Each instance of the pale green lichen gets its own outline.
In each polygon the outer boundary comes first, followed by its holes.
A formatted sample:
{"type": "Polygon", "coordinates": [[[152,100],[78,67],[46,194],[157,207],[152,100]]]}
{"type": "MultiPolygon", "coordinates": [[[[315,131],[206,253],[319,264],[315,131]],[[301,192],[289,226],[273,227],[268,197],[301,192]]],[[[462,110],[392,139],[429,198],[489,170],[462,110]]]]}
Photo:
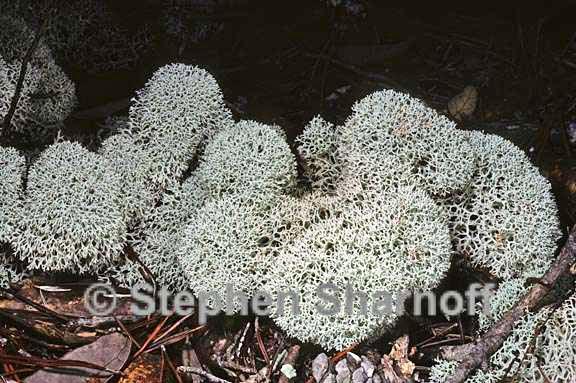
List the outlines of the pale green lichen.
{"type": "Polygon", "coordinates": [[[471,179],[474,167],[474,161],[472,151],[464,134],[457,130],[454,123],[427,106],[421,101],[403,93],[391,90],[386,90],[373,93],[354,104],[352,114],[338,131],[340,136],[339,155],[343,168],[344,176],[364,175],[368,178],[373,175],[390,184],[411,183],[415,182],[434,196],[443,196],[463,189],[471,179]],[[395,166],[378,166],[382,157],[395,166]]]}
{"type": "MultiPolygon", "coordinates": [[[[32,141],[41,141],[54,135],[57,130],[62,126],[62,122],[68,117],[76,105],[75,86],[60,67],[56,64],[51,51],[41,38],[28,65],[17,107],[11,121],[10,131],[18,133],[32,141]]],[[[26,54],[34,39],[34,33],[26,24],[22,18],[4,15],[0,17],[0,23],[3,27],[0,31],[0,91],[0,119],[4,119],[6,115],[15,92],[20,72],[20,68],[26,54]]]]}
{"type": "Polygon", "coordinates": [[[284,225],[278,227],[278,236],[274,231],[270,238],[279,242],[270,272],[268,289],[276,294],[296,291],[300,293],[299,314],[293,313],[294,303],[286,304],[283,312],[278,312],[273,315],[275,322],[292,337],[322,345],[325,349],[341,349],[372,336],[380,334],[396,321],[397,313],[375,314],[370,311],[377,301],[372,296],[379,292],[398,293],[405,290],[429,290],[440,282],[449,268],[451,251],[447,220],[441,209],[424,192],[413,187],[399,187],[393,191],[372,193],[365,191],[355,194],[357,199],[349,199],[353,193],[337,195],[324,203],[325,207],[318,209],[314,199],[307,199],[309,205],[301,204],[295,209],[285,210],[284,225]],[[320,315],[317,311],[317,304],[323,304],[316,290],[321,283],[333,283],[339,290],[333,292],[340,302],[345,302],[344,289],[349,285],[356,291],[364,291],[368,296],[368,313],[361,313],[356,301],[353,313],[346,313],[343,306],[333,315],[320,315]],[[283,231],[290,231],[295,227],[301,227],[301,232],[294,235],[286,235],[283,231]],[[288,216],[294,212],[301,212],[298,218],[288,216]]]}
{"type": "Polygon", "coordinates": [[[13,231],[18,219],[18,209],[22,202],[23,190],[23,179],[26,169],[25,158],[19,154],[16,149],[0,147],[0,239],[0,243],[8,241],[12,235],[13,231]]]}
{"type": "Polygon", "coordinates": [[[307,124],[302,133],[296,139],[297,149],[304,167],[304,174],[309,180],[313,188],[328,192],[332,191],[335,183],[340,176],[340,168],[338,159],[337,158],[338,136],[334,125],[317,116],[307,124]]]}
{"type": "Polygon", "coordinates": [[[126,238],[126,227],[120,202],[121,196],[120,190],[121,179],[107,160],[95,153],[90,152],[77,143],[64,142],[51,145],[30,167],[23,205],[19,212],[18,221],[10,241],[17,256],[28,263],[29,268],[47,271],[73,271],[81,273],[100,270],[102,267],[109,266],[120,257],[126,238]]]}
{"type": "Polygon", "coordinates": [[[549,182],[544,178],[521,150],[508,141],[498,136],[484,134],[480,132],[470,132],[469,140],[476,157],[475,171],[471,181],[465,192],[449,199],[445,206],[450,211],[452,236],[455,247],[458,252],[469,259],[474,266],[487,269],[495,276],[501,278],[540,277],[550,264],[554,256],[560,232],[556,206],[549,182]]]}

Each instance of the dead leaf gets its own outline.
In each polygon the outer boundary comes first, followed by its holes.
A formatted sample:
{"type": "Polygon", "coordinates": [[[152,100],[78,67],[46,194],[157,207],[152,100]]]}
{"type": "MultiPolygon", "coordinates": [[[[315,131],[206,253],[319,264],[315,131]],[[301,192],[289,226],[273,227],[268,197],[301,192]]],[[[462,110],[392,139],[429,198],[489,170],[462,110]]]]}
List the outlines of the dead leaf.
{"type": "Polygon", "coordinates": [[[478,92],[476,88],[472,86],[467,86],[461,93],[455,96],[449,101],[448,105],[448,109],[450,113],[455,119],[460,120],[464,118],[470,117],[474,112],[476,108],[478,100],[478,92]]]}
{"type": "Polygon", "coordinates": [[[148,354],[144,354],[136,358],[136,360],[130,364],[124,372],[125,376],[120,379],[119,383],[164,383],[159,380],[161,379],[159,365],[160,367],[160,359],[158,355],[148,354]]]}
{"type": "Polygon", "coordinates": [[[415,364],[408,359],[409,353],[409,335],[404,335],[396,340],[389,355],[394,362],[395,369],[400,372],[400,375],[405,378],[411,377],[413,373],[415,368],[415,364]]]}
{"type": "Polygon", "coordinates": [[[329,366],[329,359],[326,354],[322,353],[315,358],[312,363],[312,374],[316,381],[320,382],[324,375],[328,372],[329,366]]]}
{"type": "Polygon", "coordinates": [[[384,355],[381,360],[380,374],[385,382],[396,383],[405,383],[406,380],[398,376],[394,368],[394,364],[392,359],[388,355],[384,355]]]}
{"type": "Polygon", "coordinates": [[[396,340],[389,354],[390,357],[395,361],[399,361],[404,358],[406,358],[408,354],[409,338],[406,334],[396,340]]]}
{"type": "MultiPolygon", "coordinates": [[[[120,370],[127,360],[130,354],[131,343],[129,339],[120,333],[115,333],[103,336],[94,342],[88,345],[79,348],[66,354],[61,360],[70,360],[87,362],[113,370],[120,370]]],[[[37,372],[25,379],[25,383],[104,383],[111,374],[104,372],[86,368],[67,367],[67,369],[45,368],[37,372]],[[103,378],[94,378],[94,376],[98,376],[103,378]]]]}

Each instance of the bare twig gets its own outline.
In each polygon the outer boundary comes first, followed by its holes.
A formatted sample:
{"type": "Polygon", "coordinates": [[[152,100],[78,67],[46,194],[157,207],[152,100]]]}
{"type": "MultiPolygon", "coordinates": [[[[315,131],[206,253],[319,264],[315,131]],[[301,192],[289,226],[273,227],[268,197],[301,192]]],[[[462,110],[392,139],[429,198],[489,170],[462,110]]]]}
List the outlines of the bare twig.
{"type": "Polygon", "coordinates": [[[48,321],[38,319],[33,315],[37,312],[31,311],[23,311],[13,312],[15,311],[0,309],[0,317],[2,322],[9,322],[16,326],[15,327],[23,329],[28,334],[45,338],[54,341],[72,346],[75,345],[82,345],[90,343],[96,339],[90,336],[86,337],[80,336],[71,331],[63,329],[48,321]]]}
{"type": "Polygon", "coordinates": [[[35,52],[48,21],[48,17],[45,22],[41,25],[37,31],[33,41],[22,60],[18,79],[15,91],[12,98],[9,110],[4,119],[4,124],[5,132],[9,130],[11,121],[16,111],[24,83],[26,75],[28,65],[33,56],[35,52]]]}
{"type": "Polygon", "coordinates": [[[178,368],[178,372],[185,374],[193,374],[198,375],[204,378],[209,382],[214,383],[231,383],[227,380],[225,380],[217,377],[199,368],[193,367],[188,367],[182,366],[178,368]]]}
{"type": "Polygon", "coordinates": [[[158,323],[158,324],[142,345],[140,349],[134,355],[132,360],[134,360],[143,353],[147,351],[147,348],[152,341],[157,338],[158,335],[166,323],[170,318],[172,316],[166,316],[162,321],[158,323]]]}
{"type": "Polygon", "coordinates": [[[179,342],[186,339],[195,333],[199,331],[208,329],[206,325],[202,325],[192,329],[185,330],[181,332],[164,338],[160,341],[155,341],[148,346],[147,352],[151,352],[157,349],[162,346],[165,346],[179,342]]]}
{"type": "Polygon", "coordinates": [[[97,317],[91,317],[72,319],[65,323],[67,328],[75,329],[80,327],[87,328],[103,328],[112,326],[120,321],[125,325],[127,323],[137,323],[146,317],[135,315],[113,315],[108,317],[103,316],[97,317]]]}
{"type": "Polygon", "coordinates": [[[166,381],[165,372],[165,364],[166,366],[165,353],[163,352],[161,353],[160,368],[160,377],[159,381],[161,382],[165,382],[166,381]]]}
{"type": "Polygon", "coordinates": [[[442,348],[442,355],[446,359],[460,362],[453,375],[445,383],[462,383],[476,369],[488,362],[489,358],[500,348],[513,329],[516,322],[528,311],[534,309],[547,294],[560,276],[572,266],[576,259],[576,225],[571,231],[567,240],[561,251],[559,256],[542,278],[540,283],[536,284],[497,322],[482,336],[473,343],[457,346],[449,346],[442,348]]]}
{"type": "Polygon", "coordinates": [[[62,322],[66,322],[69,320],[74,318],[73,316],[59,313],[31,300],[12,289],[8,289],[0,288],[0,295],[4,295],[7,299],[13,299],[21,302],[29,306],[30,306],[38,311],[56,319],[57,321],[62,322]]]}
{"type": "Polygon", "coordinates": [[[345,358],[348,353],[353,351],[361,344],[359,343],[355,343],[350,346],[332,356],[330,360],[332,364],[335,364],[342,359],[345,358]]]}
{"type": "Polygon", "coordinates": [[[151,271],[140,259],[139,256],[133,248],[132,246],[127,244],[125,247],[125,253],[128,259],[133,262],[140,266],[139,270],[145,280],[151,282],[153,286],[154,291],[152,292],[155,297],[158,290],[158,286],[153,273],[151,271]]]}
{"type": "Polygon", "coordinates": [[[389,87],[400,90],[405,88],[396,82],[396,81],[389,77],[378,73],[369,72],[357,67],[354,65],[347,63],[324,54],[306,54],[305,56],[316,59],[320,58],[327,61],[336,66],[354,73],[369,80],[377,82],[389,87]]]}
{"type": "Polygon", "coordinates": [[[79,111],[71,115],[69,119],[80,120],[101,120],[118,112],[129,109],[130,103],[130,98],[126,98],[117,100],[85,110],[79,111]]]}
{"type": "Polygon", "coordinates": [[[432,337],[425,340],[415,345],[416,348],[422,347],[440,338],[441,337],[446,335],[450,333],[454,328],[458,327],[458,323],[453,323],[447,327],[439,332],[439,333],[434,334],[432,337]]]}
{"type": "Polygon", "coordinates": [[[177,382],[178,383],[184,383],[181,377],[171,359],[165,347],[163,345],[161,348],[162,354],[169,368],[177,382]]]}
{"type": "Polygon", "coordinates": [[[121,372],[109,368],[84,361],[70,360],[55,360],[32,357],[25,357],[5,354],[0,352],[0,360],[3,362],[7,362],[19,365],[31,366],[35,366],[47,368],[51,367],[56,368],[75,367],[88,369],[107,372],[113,375],[117,375],[121,372]]]}
{"type": "MultiPolygon", "coordinates": [[[[191,367],[202,368],[202,366],[196,353],[194,349],[190,343],[186,341],[186,343],[182,350],[182,360],[183,366],[191,367]]],[[[184,377],[184,381],[188,383],[201,383],[202,379],[198,376],[190,374],[186,374],[184,377]]]]}
{"type": "Polygon", "coordinates": [[[264,358],[267,365],[270,365],[270,359],[260,333],[260,329],[258,319],[256,316],[255,321],[255,328],[254,335],[256,339],[259,350],[261,354],[264,358]]]}
{"type": "Polygon", "coordinates": [[[130,340],[136,347],[140,348],[141,346],[134,338],[130,332],[122,322],[121,320],[120,320],[116,317],[114,317],[115,320],[117,324],[118,324],[122,331],[130,340]]]}
{"type": "Polygon", "coordinates": [[[156,338],[154,342],[156,343],[165,338],[173,332],[184,322],[189,319],[192,315],[192,313],[181,318],[167,330],[156,338]]]}
{"type": "Polygon", "coordinates": [[[219,361],[218,364],[221,367],[227,369],[241,372],[247,374],[252,375],[258,373],[255,369],[241,365],[238,363],[230,361],[219,361]]]}

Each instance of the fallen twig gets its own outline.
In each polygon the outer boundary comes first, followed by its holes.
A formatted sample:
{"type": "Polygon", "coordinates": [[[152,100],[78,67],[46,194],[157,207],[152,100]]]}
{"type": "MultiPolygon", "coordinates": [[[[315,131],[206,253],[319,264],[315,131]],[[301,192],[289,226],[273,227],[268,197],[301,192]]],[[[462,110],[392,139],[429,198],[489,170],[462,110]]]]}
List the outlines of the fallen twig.
{"type": "Polygon", "coordinates": [[[21,302],[29,306],[30,306],[38,311],[54,318],[60,322],[66,322],[69,320],[75,318],[72,315],[62,314],[50,309],[23,296],[11,288],[9,289],[0,288],[0,295],[4,295],[8,299],[13,299],[21,302]]]}
{"type": "Polygon", "coordinates": [[[378,82],[388,87],[403,91],[404,87],[390,77],[377,73],[366,71],[354,65],[346,63],[342,61],[329,56],[324,54],[306,54],[306,56],[312,58],[317,59],[319,58],[325,60],[330,63],[343,69],[347,70],[367,79],[378,82]]]}
{"type": "Polygon", "coordinates": [[[482,336],[473,343],[457,346],[446,346],[441,349],[441,353],[444,359],[458,361],[458,366],[453,374],[445,383],[462,383],[475,370],[487,362],[492,355],[500,348],[513,329],[516,322],[528,311],[534,309],[547,294],[561,275],[573,265],[576,259],[576,225],[571,231],[561,251],[559,256],[542,278],[539,283],[535,284],[512,308],[482,336]]]}
{"type": "Polygon", "coordinates": [[[185,374],[193,374],[198,375],[204,378],[210,382],[213,383],[231,383],[227,380],[225,380],[217,377],[199,368],[193,367],[180,366],[178,369],[179,372],[185,374]]]}
{"type": "Polygon", "coordinates": [[[166,350],[165,346],[161,347],[162,354],[169,368],[177,382],[178,383],[184,383],[181,376],[180,375],[174,365],[167,351],[166,350]]]}
{"type": "Polygon", "coordinates": [[[156,340],[148,346],[147,352],[151,352],[154,351],[160,347],[170,345],[181,341],[186,339],[190,336],[199,331],[208,329],[206,325],[202,325],[195,328],[182,331],[182,332],[164,338],[160,341],[156,340]]]}
{"type": "Polygon", "coordinates": [[[156,338],[162,329],[163,327],[170,318],[172,316],[167,316],[159,323],[153,331],[148,337],[142,345],[140,349],[136,352],[132,359],[133,360],[134,360],[143,353],[147,351],[147,348],[150,343],[156,338]]]}
{"type": "Polygon", "coordinates": [[[26,357],[10,355],[0,352],[0,360],[3,362],[7,362],[12,364],[30,366],[34,366],[46,368],[52,367],[53,368],[62,368],[75,367],[107,372],[113,375],[118,375],[120,372],[106,367],[83,361],[67,360],[54,360],[31,357],[26,357]]]}
{"type": "Polygon", "coordinates": [[[124,99],[117,100],[85,110],[79,111],[71,115],[69,119],[80,120],[101,120],[118,112],[128,109],[131,101],[130,98],[122,98],[124,99]]]}
{"type": "Polygon", "coordinates": [[[134,262],[140,266],[139,270],[146,282],[151,282],[153,286],[153,296],[156,296],[158,289],[158,285],[155,279],[154,275],[148,267],[140,260],[139,256],[136,252],[131,245],[125,245],[125,253],[127,257],[130,261],[134,262]]]}
{"type": "MultiPolygon", "coordinates": [[[[194,349],[188,341],[182,349],[182,360],[183,366],[201,368],[202,366],[196,353],[194,349]]],[[[184,376],[184,381],[188,383],[201,383],[202,380],[201,377],[194,375],[188,374],[184,376]]]]}
{"type": "Polygon", "coordinates": [[[255,326],[254,335],[256,339],[259,350],[261,354],[264,358],[267,365],[269,366],[270,364],[270,359],[265,346],[262,339],[259,326],[258,317],[256,317],[255,320],[255,326]]]}
{"type": "Polygon", "coordinates": [[[32,57],[35,52],[43,33],[49,19],[45,19],[47,20],[41,25],[37,31],[33,41],[22,60],[18,79],[15,91],[12,98],[9,110],[4,119],[4,125],[5,131],[6,133],[9,129],[11,121],[16,111],[24,83],[26,75],[28,65],[32,57]]]}
{"type": "Polygon", "coordinates": [[[342,359],[345,358],[348,353],[353,351],[358,347],[360,343],[355,343],[343,350],[337,353],[333,356],[330,358],[331,363],[335,364],[342,359]]]}
{"type": "Polygon", "coordinates": [[[70,331],[63,329],[48,321],[39,320],[33,317],[33,315],[38,313],[31,311],[24,311],[14,312],[7,310],[0,310],[0,317],[3,321],[7,321],[24,330],[29,334],[33,334],[36,336],[44,337],[52,341],[54,341],[72,346],[84,345],[90,343],[95,340],[95,337],[86,337],[80,336],[70,331]],[[25,315],[29,313],[31,315],[25,315]]]}

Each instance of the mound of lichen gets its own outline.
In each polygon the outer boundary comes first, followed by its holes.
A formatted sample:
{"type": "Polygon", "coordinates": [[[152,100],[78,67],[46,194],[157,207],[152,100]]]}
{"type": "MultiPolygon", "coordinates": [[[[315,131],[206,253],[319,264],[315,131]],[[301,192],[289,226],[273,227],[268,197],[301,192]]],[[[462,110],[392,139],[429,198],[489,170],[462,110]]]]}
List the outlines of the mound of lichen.
{"type": "Polygon", "coordinates": [[[30,268],[46,271],[59,271],[96,272],[119,258],[126,238],[126,227],[121,202],[121,180],[109,161],[95,153],[90,152],[77,143],[63,142],[49,146],[31,166],[27,176],[27,183],[21,207],[17,214],[17,224],[10,238],[10,242],[17,256],[28,263],[30,268]]]}
{"type": "Polygon", "coordinates": [[[160,68],[137,94],[130,108],[128,124],[119,133],[108,138],[102,145],[100,152],[107,158],[111,160],[125,181],[123,184],[127,214],[132,219],[141,219],[149,209],[151,204],[157,203],[167,189],[180,185],[181,177],[195,158],[200,145],[219,131],[233,125],[231,113],[225,106],[221,90],[215,79],[206,71],[197,67],[181,64],[172,64],[160,68]]]}
{"type": "MultiPolygon", "coordinates": [[[[548,183],[520,150],[506,140],[478,132],[459,131],[452,122],[409,95],[391,90],[376,92],[357,102],[343,125],[338,127],[316,116],[297,139],[294,151],[281,128],[252,121],[234,121],[217,82],[206,70],[183,64],[171,64],[159,69],[133,99],[128,118],[112,120],[107,129],[111,134],[95,154],[75,143],[52,144],[29,168],[25,191],[16,180],[24,174],[23,161],[11,150],[1,153],[12,165],[1,175],[19,197],[16,210],[0,216],[0,232],[31,270],[87,272],[107,269],[109,275],[129,286],[148,278],[141,266],[151,273],[158,284],[177,292],[190,287],[197,295],[208,292],[224,295],[228,286],[250,298],[258,289],[268,292],[276,299],[289,289],[300,293],[300,315],[271,309],[274,321],[291,336],[337,350],[380,334],[396,324],[401,303],[394,302],[396,313],[361,312],[362,299],[353,299],[348,310],[343,306],[331,315],[318,314],[318,286],[332,283],[334,296],[342,303],[347,286],[368,296],[367,307],[373,307],[380,292],[429,291],[443,281],[453,256],[510,283],[501,283],[495,303],[494,318],[512,304],[526,279],[541,274],[552,260],[559,232],[555,205],[548,183]],[[134,249],[139,262],[121,256],[127,244],[134,249]],[[302,165],[303,175],[297,174],[297,160],[302,165]]],[[[487,327],[493,318],[481,317],[482,326],[487,327]]],[[[239,310],[237,302],[225,309],[239,310]]],[[[8,75],[0,69],[0,80],[8,75]]]]}
{"type": "MultiPolygon", "coordinates": [[[[54,136],[55,132],[62,126],[62,122],[72,111],[76,104],[75,86],[60,67],[56,63],[51,50],[41,37],[35,48],[34,53],[30,58],[19,99],[10,124],[10,133],[17,133],[30,141],[41,141],[54,136]]],[[[10,15],[0,15],[0,22],[0,75],[0,119],[4,120],[9,110],[17,85],[22,64],[28,50],[34,44],[34,31],[29,28],[23,18],[10,15]]]]}
{"type": "MultiPolygon", "coordinates": [[[[26,169],[25,158],[19,154],[16,149],[0,147],[0,181],[0,244],[8,242],[14,233],[15,228],[18,222],[18,214],[21,204],[23,189],[23,179],[26,169]]],[[[13,260],[4,250],[0,248],[0,287],[5,287],[11,282],[17,282],[20,278],[20,274],[11,263],[13,260]]]]}
{"type": "MultiPolygon", "coordinates": [[[[343,190],[346,186],[340,185],[335,196],[326,199],[317,194],[295,201],[294,206],[282,211],[282,219],[271,237],[279,242],[275,259],[272,265],[267,287],[277,295],[293,291],[300,292],[297,315],[294,302],[284,305],[282,312],[273,311],[274,321],[291,336],[322,345],[327,349],[341,349],[383,332],[393,324],[399,315],[371,311],[379,302],[378,292],[398,293],[415,290],[429,290],[439,283],[449,267],[451,251],[447,220],[440,207],[423,191],[411,186],[404,186],[384,192],[372,192],[360,188],[355,191],[343,190]],[[317,290],[322,283],[334,285],[330,293],[341,303],[339,309],[331,315],[322,315],[317,307],[331,304],[319,296],[317,290]],[[350,303],[349,310],[345,306],[347,289],[367,296],[365,307],[358,298],[350,303]],[[288,235],[284,232],[295,230],[295,234],[288,235]]],[[[402,304],[393,301],[393,305],[402,304]]]]}

